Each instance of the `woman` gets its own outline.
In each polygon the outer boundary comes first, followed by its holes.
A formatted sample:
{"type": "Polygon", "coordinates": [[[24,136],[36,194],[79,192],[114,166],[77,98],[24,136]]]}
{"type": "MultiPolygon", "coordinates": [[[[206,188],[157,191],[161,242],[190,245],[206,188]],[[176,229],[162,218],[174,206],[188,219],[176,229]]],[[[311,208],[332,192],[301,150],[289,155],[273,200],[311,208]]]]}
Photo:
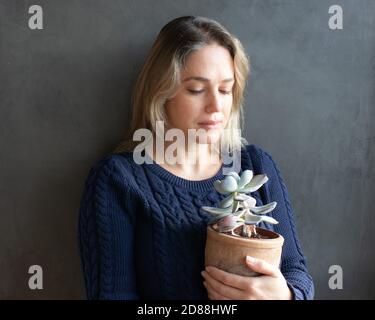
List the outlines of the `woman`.
{"type": "Polygon", "coordinates": [[[314,293],[313,282],[307,270],[304,256],[299,244],[287,191],[276,165],[270,155],[257,146],[247,144],[240,134],[243,94],[249,71],[249,62],[240,42],[217,22],[206,18],[189,16],[175,19],[164,26],[152,47],[137,81],[132,96],[133,117],[129,136],[116,150],[93,166],[87,179],[80,209],[80,249],[88,299],[311,299],[314,293]],[[278,204],[272,215],[280,222],[277,226],[262,226],[281,233],[285,239],[280,270],[261,260],[246,261],[248,267],[263,275],[255,278],[239,276],[214,268],[204,269],[204,249],[208,217],[199,210],[201,206],[216,205],[222,199],[213,188],[213,182],[224,177],[226,155],[239,155],[240,171],[251,169],[255,174],[266,173],[269,179],[265,186],[251,195],[257,199],[257,205],[274,201],[278,204]],[[139,132],[151,132],[144,143],[145,150],[139,152],[139,132]],[[163,135],[171,129],[177,130],[175,137],[186,138],[177,142],[163,135]],[[188,139],[191,129],[196,129],[193,139],[188,139]],[[140,163],[142,156],[152,161],[140,163]],[[168,148],[174,145],[176,149],[168,153],[168,148]],[[197,132],[204,133],[205,141],[197,132]]]}

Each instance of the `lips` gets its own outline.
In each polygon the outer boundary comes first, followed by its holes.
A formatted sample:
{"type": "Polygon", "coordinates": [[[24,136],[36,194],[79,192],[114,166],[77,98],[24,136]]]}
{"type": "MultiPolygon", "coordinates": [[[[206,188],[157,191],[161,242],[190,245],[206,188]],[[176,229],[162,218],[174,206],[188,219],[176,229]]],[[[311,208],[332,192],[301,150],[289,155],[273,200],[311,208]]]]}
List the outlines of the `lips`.
{"type": "Polygon", "coordinates": [[[222,122],[223,121],[214,121],[211,120],[207,121],[199,122],[198,124],[201,128],[210,129],[216,129],[220,127],[222,122]]]}
{"type": "Polygon", "coordinates": [[[221,123],[223,121],[215,121],[209,120],[211,121],[205,121],[197,123],[200,125],[217,125],[221,123]]]}

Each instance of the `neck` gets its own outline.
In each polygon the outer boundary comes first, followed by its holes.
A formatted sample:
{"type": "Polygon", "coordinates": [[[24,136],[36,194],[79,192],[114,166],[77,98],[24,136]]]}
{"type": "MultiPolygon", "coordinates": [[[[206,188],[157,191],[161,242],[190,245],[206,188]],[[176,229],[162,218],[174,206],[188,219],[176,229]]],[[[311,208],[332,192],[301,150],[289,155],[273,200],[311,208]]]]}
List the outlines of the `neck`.
{"type": "Polygon", "coordinates": [[[153,150],[153,158],[155,162],[178,176],[192,180],[200,180],[212,177],[216,174],[222,165],[222,159],[219,152],[213,148],[212,144],[205,144],[193,143],[182,145],[177,145],[177,142],[165,141],[162,145],[155,142],[153,150]],[[161,152],[157,153],[161,148],[161,152]]]}

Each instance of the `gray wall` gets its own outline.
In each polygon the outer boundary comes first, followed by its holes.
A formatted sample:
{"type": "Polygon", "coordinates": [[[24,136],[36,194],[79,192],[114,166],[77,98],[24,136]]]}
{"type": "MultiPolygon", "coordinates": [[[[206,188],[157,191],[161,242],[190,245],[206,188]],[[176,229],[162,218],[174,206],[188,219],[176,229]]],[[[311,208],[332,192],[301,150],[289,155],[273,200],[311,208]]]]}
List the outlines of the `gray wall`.
{"type": "Polygon", "coordinates": [[[76,299],[85,298],[77,242],[77,224],[79,203],[84,182],[91,165],[117,146],[129,125],[129,94],[146,53],[160,28],[172,18],[189,14],[207,16],[218,20],[241,39],[251,58],[252,73],[247,90],[245,135],[250,142],[257,144],[270,152],[279,165],[288,187],[294,208],[299,234],[316,285],[316,299],[342,299],[375,298],[375,257],[372,243],[375,239],[374,208],[369,204],[375,193],[374,151],[375,139],[375,2],[371,0],[292,1],[216,1],[122,0],[90,1],[44,1],[0,0],[0,227],[0,298],[52,299],[69,298],[76,299]],[[28,267],[34,264],[42,265],[44,272],[44,290],[28,290],[28,267]],[[28,7],[34,4],[42,5],[44,12],[44,30],[28,29],[28,7]],[[344,12],[344,30],[328,29],[328,7],[333,4],[341,5],[344,12]],[[344,273],[343,290],[331,290],[328,286],[330,265],[341,265],[344,273]]]}

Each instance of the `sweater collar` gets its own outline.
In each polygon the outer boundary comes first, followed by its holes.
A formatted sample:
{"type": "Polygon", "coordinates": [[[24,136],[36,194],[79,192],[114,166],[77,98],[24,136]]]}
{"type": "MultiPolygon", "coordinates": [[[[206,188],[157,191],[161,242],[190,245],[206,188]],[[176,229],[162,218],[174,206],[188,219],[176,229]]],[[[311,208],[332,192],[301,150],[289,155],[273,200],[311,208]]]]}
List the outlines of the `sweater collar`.
{"type": "Polygon", "coordinates": [[[224,165],[221,166],[217,173],[213,176],[209,178],[201,180],[191,180],[185,179],[174,174],[170,172],[158,164],[154,161],[148,164],[143,164],[146,170],[148,169],[158,176],[160,178],[165,181],[169,182],[171,184],[181,188],[193,190],[198,191],[208,191],[213,189],[213,185],[214,181],[224,179],[223,171],[224,165]]]}
{"type": "MultiPolygon", "coordinates": [[[[224,172],[226,168],[230,167],[230,165],[223,164],[216,174],[210,178],[202,180],[191,180],[185,179],[175,175],[164,168],[158,164],[150,157],[146,154],[145,156],[147,160],[146,163],[141,164],[145,171],[150,171],[164,181],[166,181],[175,186],[180,187],[186,189],[197,191],[212,191],[215,180],[221,180],[225,178],[224,172]]],[[[246,153],[245,150],[241,150],[241,164],[242,166],[243,157],[246,153]]],[[[133,157],[133,151],[127,154],[129,157],[133,157]]],[[[242,172],[242,168],[240,171],[242,172]]]]}

